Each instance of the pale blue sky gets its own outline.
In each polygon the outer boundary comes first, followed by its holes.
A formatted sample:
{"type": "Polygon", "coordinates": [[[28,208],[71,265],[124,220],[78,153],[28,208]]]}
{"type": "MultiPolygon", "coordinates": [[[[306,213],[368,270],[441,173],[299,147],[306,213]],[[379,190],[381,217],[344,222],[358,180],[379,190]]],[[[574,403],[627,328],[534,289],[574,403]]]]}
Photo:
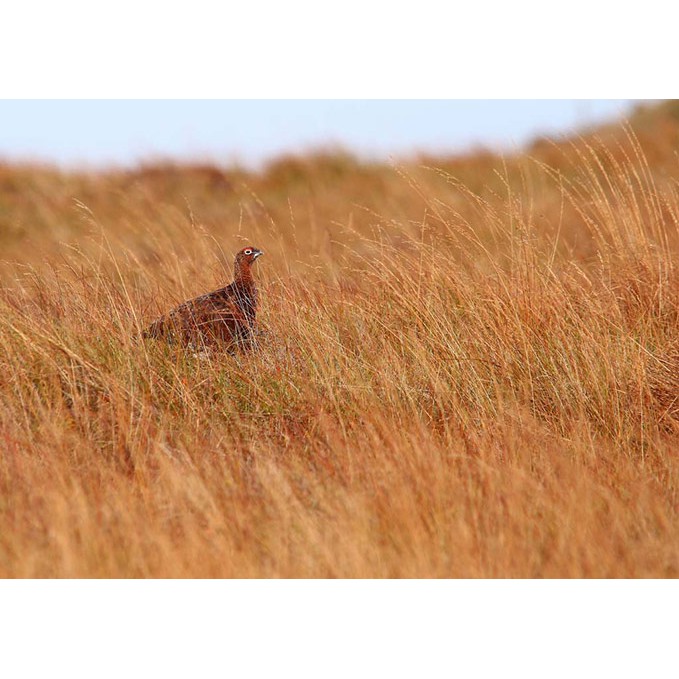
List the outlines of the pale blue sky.
{"type": "Polygon", "coordinates": [[[446,152],[481,146],[497,149],[512,149],[540,134],[569,133],[584,125],[623,116],[633,107],[633,100],[208,100],[111,100],[15,101],[1,100],[0,105],[0,160],[34,160],[52,162],[65,166],[128,165],[158,157],[178,159],[207,159],[228,165],[234,159],[253,166],[282,152],[298,152],[335,144],[366,156],[401,157],[417,151],[446,152]]]}

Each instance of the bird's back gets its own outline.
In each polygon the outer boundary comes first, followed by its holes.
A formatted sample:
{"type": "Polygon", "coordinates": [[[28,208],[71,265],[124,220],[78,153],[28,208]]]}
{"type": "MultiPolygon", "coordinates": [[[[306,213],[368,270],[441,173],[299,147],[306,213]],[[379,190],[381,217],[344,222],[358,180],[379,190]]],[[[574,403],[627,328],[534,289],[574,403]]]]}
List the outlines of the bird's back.
{"type": "Polygon", "coordinates": [[[234,282],[227,286],[184,302],[152,323],[143,333],[144,337],[161,338],[186,344],[203,344],[211,345],[219,343],[231,344],[236,343],[241,344],[248,341],[254,328],[256,318],[257,292],[254,285],[244,285],[234,282]]]}

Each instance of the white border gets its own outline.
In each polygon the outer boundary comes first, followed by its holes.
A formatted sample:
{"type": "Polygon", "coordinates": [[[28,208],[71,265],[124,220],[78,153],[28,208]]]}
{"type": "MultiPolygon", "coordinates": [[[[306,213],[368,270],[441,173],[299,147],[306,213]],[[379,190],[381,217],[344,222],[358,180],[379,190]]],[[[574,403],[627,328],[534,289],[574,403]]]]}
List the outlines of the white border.
{"type": "Polygon", "coordinates": [[[0,583],[1,606],[0,629],[3,651],[0,657],[0,672],[7,677],[202,677],[495,677],[499,676],[550,677],[667,676],[676,666],[676,609],[679,587],[675,581],[296,581],[29,581],[0,583]]]}
{"type": "Polygon", "coordinates": [[[577,0],[556,4],[536,0],[453,2],[422,0],[417,3],[346,0],[335,5],[308,0],[253,0],[237,3],[197,0],[187,3],[122,0],[113,4],[100,4],[79,0],[24,0],[2,8],[3,38],[0,44],[0,62],[4,65],[0,96],[18,98],[497,98],[667,98],[676,95],[675,23],[666,2],[647,0],[643,5],[598,3],[577,0]]]}

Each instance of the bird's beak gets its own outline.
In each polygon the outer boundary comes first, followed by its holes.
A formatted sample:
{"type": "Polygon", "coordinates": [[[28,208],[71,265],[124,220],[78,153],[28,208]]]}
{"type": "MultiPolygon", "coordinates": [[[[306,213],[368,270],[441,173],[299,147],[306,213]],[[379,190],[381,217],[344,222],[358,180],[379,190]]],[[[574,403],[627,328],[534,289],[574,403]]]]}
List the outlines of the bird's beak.
{"type": "Polygon", "coordinates": [[[257,259],[259,257],[264,254],[264,252],[260,250],[256,250],[253,254],[253,261],[257,259]]]}

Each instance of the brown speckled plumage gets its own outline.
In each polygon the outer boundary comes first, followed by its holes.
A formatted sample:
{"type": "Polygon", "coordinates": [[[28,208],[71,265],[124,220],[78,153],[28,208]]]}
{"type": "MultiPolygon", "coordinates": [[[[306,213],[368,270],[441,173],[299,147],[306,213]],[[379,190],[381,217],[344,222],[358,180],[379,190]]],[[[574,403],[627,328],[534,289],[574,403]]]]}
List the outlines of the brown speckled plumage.
{"type": "Polygon", "coordinates": [[[143,337],[163,339],[196,347],[205,346],[245,346],[250,340],[255,327],[258,294],[251,268],[253,263],[263,252],[251,246],[243,249],[236,254],[234,266],[234,281],[227,286],[185,302],[152,323],[143,333],[143,337]]]}

